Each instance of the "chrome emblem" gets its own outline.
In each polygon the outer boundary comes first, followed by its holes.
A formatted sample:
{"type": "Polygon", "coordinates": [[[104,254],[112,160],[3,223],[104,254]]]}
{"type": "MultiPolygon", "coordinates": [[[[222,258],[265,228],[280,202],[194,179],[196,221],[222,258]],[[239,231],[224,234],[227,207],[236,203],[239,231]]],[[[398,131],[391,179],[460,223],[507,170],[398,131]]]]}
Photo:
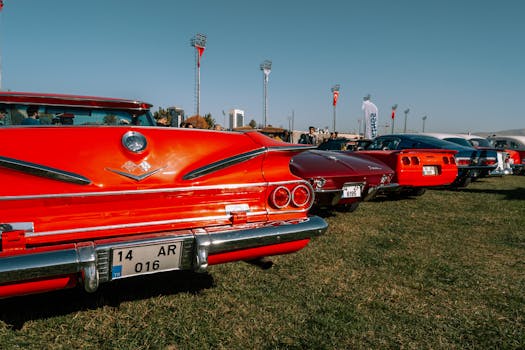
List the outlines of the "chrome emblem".
{"type": "Polygon", "coordinates": [[[127,161],[122,167],[124,169],[128,171],[129,172],[133,172],[137,170],[137,169],[141,169],[143,171],[147,171],[151,169],[151,165],[146,161],[145,160],[138,164],[136,164],[131,161],[127,161]]]}
{"type": "Polygon", "coordinates": [[[105,169],[107,170],[125,177],[132,179],[136,181],[141,181],[157,173],[166,167],[159,168],[152,171],[148,171],[151,169],[151,165],[147,161],[143,160],[143,161],[137,164],[131,161],[128,161],[123,164],[121,168],[127,171],[125,172],[120,170],[108,168],[105,169]],[[141,174],[133,174],[133,172],[145,172],[141,174]]]}

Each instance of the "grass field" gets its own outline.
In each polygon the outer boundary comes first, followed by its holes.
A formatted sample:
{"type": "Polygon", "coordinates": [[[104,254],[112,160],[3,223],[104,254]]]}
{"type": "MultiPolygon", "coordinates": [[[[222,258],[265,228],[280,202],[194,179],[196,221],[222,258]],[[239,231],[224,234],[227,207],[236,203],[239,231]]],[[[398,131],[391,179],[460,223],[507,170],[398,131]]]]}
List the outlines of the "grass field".
{"type": "Polygon", "coordinates": [[[401,348],[405,349],[504,348],[525,348],[525,175],[480,180],[461,191],[430,190],[423,197],[394,200],[381,200],[364,203],[353,213],[334,213],[326,217],[330,227],[325,235],[314,239],[307,248],[295,254],[273,257],[274,266],[266,271],[242,262],[210,267],[209,274],[169,273],[104,285],[96,294],[86,294],[79,289],[0,301],[0,349],[68,349],[81,348],[104,349],[319,349],[401,348]]]}

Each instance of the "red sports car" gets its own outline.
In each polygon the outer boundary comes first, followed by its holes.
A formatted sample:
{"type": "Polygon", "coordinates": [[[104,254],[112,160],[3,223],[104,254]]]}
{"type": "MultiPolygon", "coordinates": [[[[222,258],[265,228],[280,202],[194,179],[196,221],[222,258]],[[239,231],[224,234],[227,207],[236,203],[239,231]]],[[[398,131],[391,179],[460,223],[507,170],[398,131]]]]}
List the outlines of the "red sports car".
{"type": "Polygon", "coordinates": [[[454,156],[457,152],[453,150],[437,149],[417,149],[395,150],[363,150],[360,147],[358,151],[347,150],[350,140],[341,139],[327,141],[319,147],[326,149],[339,149],[343,152],[357,157],[361,157],[368,160],[379,161],[387,165],[396,172],[392,180],[399,187],[392,188],[388,188],[381,190],[385,194],[394,193],[398,194],[419,196],[425,192],[426,188],[449,185],[454,182],[458,174],[458,170],[454,156]]]}
{"type": "Polygon", "coordinates": [[[452,184],[457,177],[458,171],[454,156],[457,151],[449,150],[419,150],[415,149],[411,150],[405,150],[365,151],[358,151],[354,153],[358,154],[367,155],[385,163],[395,170],[395,175],[393,179],[399,186],[398,191],[403,194],[418,196],[423,194],[426,188],[433,187],[443,186],[452,184]]]}
{"type": "Polygon", "coordinates": [[[387,188],[395,188],[397,184],[391,182],[395,172],[387,165],[371,158],[367,159],[355,155],[332,151],[314,150],[303,152],[293,157],[290,166],[292,173],[310,182],[316,192],[315,203],[320,208],[334,208],[345,211],[352,211],[356,209],[360,201],[374,197],[377,192],[387,188]]]}
{"type": "Polygon", "coordinates": [[[87,292],[95,291],[101,283],[141,275],[180,269],[203,271],[210,265],[295,252],[305,247],[312,237],[322,234],[328,226],[323,219],[307,214],[314,201],[314,192],[310,183],[292,174],[289,168],[290,158],[306,148],[273,140],[256,132],[239,133],[177,128],[154,127],[149,104],[137,101],[77,96],[0,92],[0,107],[7,111],[6,126],[0,127],[0,298],[67,288],[82,285],[87,292]],[[35,119],[28,125],[19,125],[27,118],[35,119]]]}

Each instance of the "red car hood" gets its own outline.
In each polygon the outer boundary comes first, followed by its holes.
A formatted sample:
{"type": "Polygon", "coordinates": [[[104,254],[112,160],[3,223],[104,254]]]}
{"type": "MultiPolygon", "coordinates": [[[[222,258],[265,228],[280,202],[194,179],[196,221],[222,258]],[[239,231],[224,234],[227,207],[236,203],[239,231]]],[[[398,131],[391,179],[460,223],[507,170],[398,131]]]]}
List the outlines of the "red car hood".
{"type": "Polygon", "coordinates": [[[382,162],[355,155],[333,151],[311,150],[299,154],[293,157],[290,166],[293,173],[303,178],[324,176],[359,175],[392,174],[395,172],[392,169],[382,162]]]}

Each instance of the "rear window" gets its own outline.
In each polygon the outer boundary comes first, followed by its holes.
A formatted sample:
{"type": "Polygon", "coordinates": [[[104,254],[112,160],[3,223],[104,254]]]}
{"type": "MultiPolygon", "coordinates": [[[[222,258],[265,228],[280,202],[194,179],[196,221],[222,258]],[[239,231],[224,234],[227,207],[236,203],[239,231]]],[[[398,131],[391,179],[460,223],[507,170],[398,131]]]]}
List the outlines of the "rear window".
{"type": "Polygon", "coordinates": [[[32,119],[28,113],[28,105],[18,104],[16,105],[0,105],[0,110],[5,112],[4,117],[0,121],[4,125],[41,125],[45,126],[60,125],[130,125],[151,126],[155,125],[152,117],[150,111],[135,111],[112,109],[80,108],[49,106],[39,106],[38,111],[38,116],[32,119]]]}

